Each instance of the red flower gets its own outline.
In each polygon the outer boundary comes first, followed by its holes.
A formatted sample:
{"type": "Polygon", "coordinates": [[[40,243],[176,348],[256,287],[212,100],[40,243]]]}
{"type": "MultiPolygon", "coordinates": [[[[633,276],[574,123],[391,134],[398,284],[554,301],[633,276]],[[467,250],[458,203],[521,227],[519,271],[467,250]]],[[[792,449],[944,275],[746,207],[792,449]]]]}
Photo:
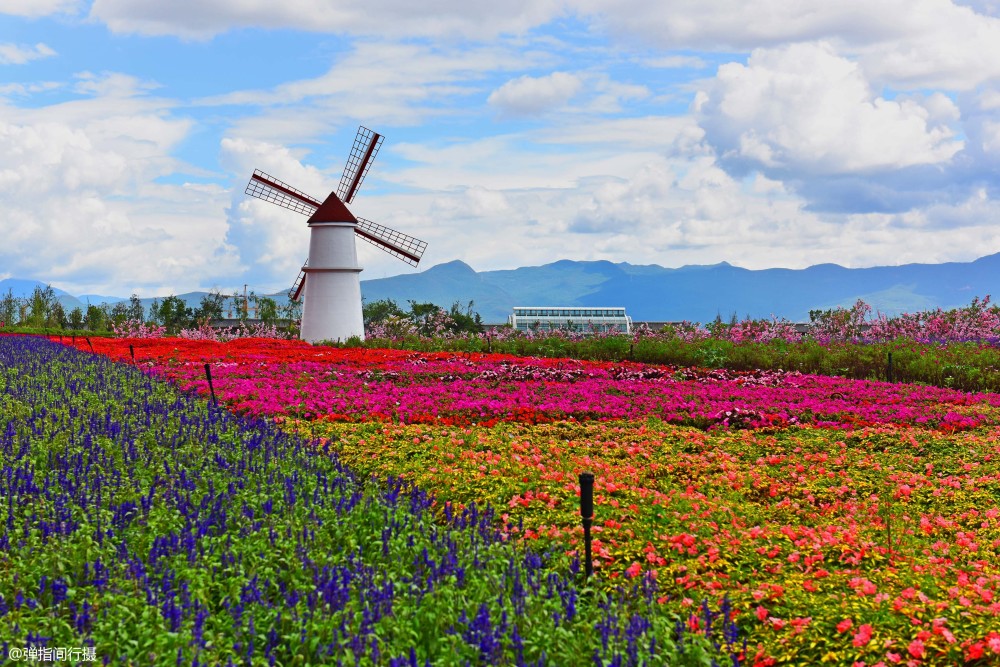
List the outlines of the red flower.
{"type": "Polygon", "coordinates": [[[838,632],[843,633],[849,630],[853,625],[852,619],[843,619],[836,627],[838,632]]]}

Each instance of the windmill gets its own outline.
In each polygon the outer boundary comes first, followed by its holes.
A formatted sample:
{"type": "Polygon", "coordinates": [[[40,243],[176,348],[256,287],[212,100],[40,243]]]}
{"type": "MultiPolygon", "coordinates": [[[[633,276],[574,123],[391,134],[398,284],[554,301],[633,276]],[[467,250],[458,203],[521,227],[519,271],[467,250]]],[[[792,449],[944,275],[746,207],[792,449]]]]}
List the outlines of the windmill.
{"type": "Polygon", "coordinates": [[[310,342],[325,340],[346,340],[353,336],[364,338],[359,272],[363,269],[358,265],[355,237],[359,237],[412,266],[417,266],[427,244],[420,240],[352,214],[345,205],[353,201],[383,141],[383,136],[361,125],[358,131],[338,188],[321,201],[259,170],[254,171],[245,193],[310,217],[307,222],[310,229],[309,255],[288,296],[295,302],[304,296],[301,338],[310,342]]]}

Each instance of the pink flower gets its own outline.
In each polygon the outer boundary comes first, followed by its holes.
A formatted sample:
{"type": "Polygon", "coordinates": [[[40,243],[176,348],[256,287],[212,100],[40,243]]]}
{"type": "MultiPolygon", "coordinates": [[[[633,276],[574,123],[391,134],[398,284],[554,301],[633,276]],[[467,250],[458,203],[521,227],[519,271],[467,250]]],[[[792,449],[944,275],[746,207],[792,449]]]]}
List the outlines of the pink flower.
{"type": "Polygon", "coordinates": [[[642,566],[637,562],[632,562],[634,563],[625,570],[626,574],[630,577],[635,577],[641,574],[642,570],[642,566]]]}
{"type": "Polygon", "coordinates": [[[843,633],[850,629],[853,625],[852,619],[843,619],[836,627],[838,632],[843,633]]]}
{"type": "Polygon", "coordinates": [[[872,633],[872,626],[869,624],[864,624],[859,627],[858,632],[854,635],[852,643],[856,647],[861,647],[866,645],[870,641],[872,633]]]}
{"type": "Polygon", "coordinates": [[[923,642],[919,639],[915,639],[908,645],[908,650],[911,656],[918,659],[923,657],[925,653],[925,647],[923,642]]]}

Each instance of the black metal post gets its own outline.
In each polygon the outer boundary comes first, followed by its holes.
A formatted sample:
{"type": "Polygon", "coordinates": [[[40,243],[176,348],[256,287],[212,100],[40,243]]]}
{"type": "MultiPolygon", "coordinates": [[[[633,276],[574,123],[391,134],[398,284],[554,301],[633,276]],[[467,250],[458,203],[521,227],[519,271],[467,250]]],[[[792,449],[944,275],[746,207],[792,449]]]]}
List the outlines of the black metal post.
{"type": "Polygon", "coordinates": [[[580,510],[583,524],[584,534],[585,558],[585,572],[587,577],[592,576],[593,572],[591,537],[591,528],[593,521],[593,500],[594,474],[590,472],[584,472],[579,475],[580,491],[580,510]]]}
{"type": "Polygon", "coordinates": [[[86,340],[90,348],[92,353],[95,353],[94,348],[90,339],[90,337],[86,337],[86,340]]]}
{"type": "Polygon", "coordinates": [[[133,344],[129,344],[130,353],[133,365],[135,364],[135,359],[134,348],[133,344]]]}
{"type": "Polygon", "coordinates": [[[211,398],[213,404],[217,405],[216,397],[215,397],[210,368],[210,364],[206,363],[204,366],[205,370],[207,379],[210,390],[211,398]]]}
{"type": "Polygon", "coordinates": [[[891,383],[894,382],[893,363],[892,356],[892,352],[888,352],[887,381],[891,383]]]}

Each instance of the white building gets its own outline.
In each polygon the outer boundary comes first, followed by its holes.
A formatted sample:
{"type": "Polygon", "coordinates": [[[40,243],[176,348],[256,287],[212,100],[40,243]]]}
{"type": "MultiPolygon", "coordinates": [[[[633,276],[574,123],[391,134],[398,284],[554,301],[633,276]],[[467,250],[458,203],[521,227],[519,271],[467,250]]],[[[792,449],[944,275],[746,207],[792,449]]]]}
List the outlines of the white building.
{"type": "Polygon", "coordinates": [[[616,331],[627,334],[632,332],[632,319],[626,315],[624,307],[514,307],[513,312],[508,319],[509,324],[515,329],[523,331],[537,331],[542,332],[560,329],[586,333],[616,331]]]}

